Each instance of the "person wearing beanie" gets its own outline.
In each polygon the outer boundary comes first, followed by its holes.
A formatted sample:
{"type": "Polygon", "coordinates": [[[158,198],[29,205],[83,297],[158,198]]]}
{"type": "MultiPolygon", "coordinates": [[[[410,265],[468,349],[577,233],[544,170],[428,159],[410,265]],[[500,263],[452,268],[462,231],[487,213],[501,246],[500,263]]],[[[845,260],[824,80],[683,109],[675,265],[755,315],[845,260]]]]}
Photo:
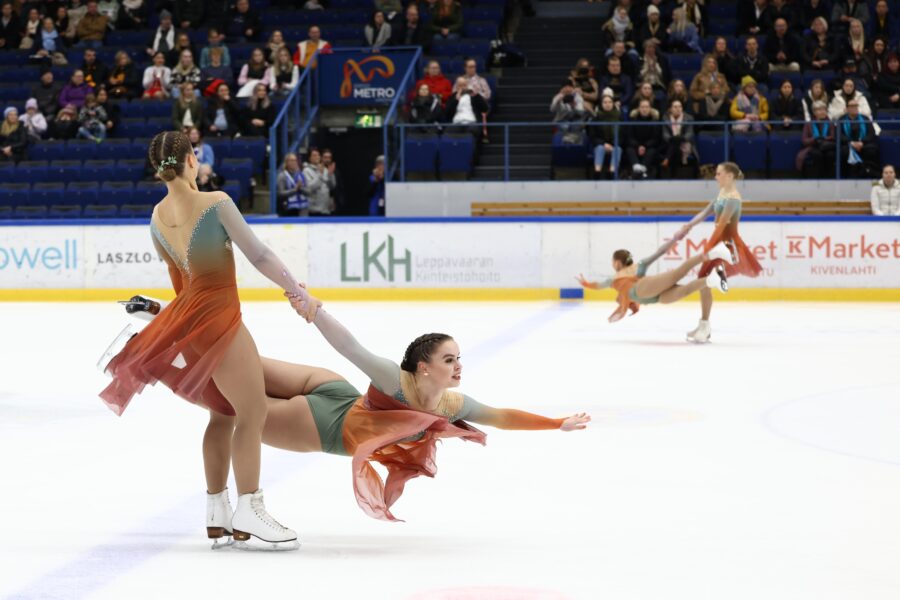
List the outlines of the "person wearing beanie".
{"type": "Polygon", "coordinates": [[[768,103],[765,97],[759,94],[755,79],[748,75],[741,78],[741,90],[732,101],[730,111],[731,118],[737,122],[732,128],[738,132],[746,132],[750,131],[761,132],[765,130],[766,126],[764,122],[768,120],[769,112],[768,103]]]}
{"type": "Polygon", "coordinates": [[[160,23],[152,38],[151,38],[145,51],[148,57],[152,57],[158,52],[167,53],[175,47],[175,29],[173,25],[173,18],[171,12],[165,9],[160,12],[160,23]]]}
{"type": "Polygon", "coordinates": [[[9,106],[3,111],[3,121],[0,127],[0,162],[18,162],[24,159],[28,141],[25,129],[20,123],[18,113],[15,107],[9,106]]]}
{"type": "Polygon", "coordinates": [[[31,141],[36,142],[42,139],[48,128],[47,120],[44,115],[40,112],[37,99],[33,98],[29,98],[26,103],[25,108],[25,113],[18,118],[25,129],[28,136],[31,141]]]}

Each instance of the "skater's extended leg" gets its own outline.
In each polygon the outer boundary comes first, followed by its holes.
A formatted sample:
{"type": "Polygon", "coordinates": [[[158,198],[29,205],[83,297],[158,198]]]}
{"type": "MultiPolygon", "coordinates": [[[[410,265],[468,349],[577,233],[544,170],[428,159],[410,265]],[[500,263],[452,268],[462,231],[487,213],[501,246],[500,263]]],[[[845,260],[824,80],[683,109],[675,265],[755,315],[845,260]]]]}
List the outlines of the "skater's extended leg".
{"type": "Polygon", "coordinates": [[[639,297],[647,298],[660,295],[674,286],[692,270],[706,260],[706,254],[700,254],[686,260],[674,269],[657,275],[646,276],[637,281],[635,288],[635,292],[639,297]]]}
{"type": "Polygon", "coordinates": [[[704,278],[692,281],[684,285],[677,285],[659,295],[659,299],[660,303],[665,304],[674,303],[699,290],[706,289],[706,280],[704,278]]]}

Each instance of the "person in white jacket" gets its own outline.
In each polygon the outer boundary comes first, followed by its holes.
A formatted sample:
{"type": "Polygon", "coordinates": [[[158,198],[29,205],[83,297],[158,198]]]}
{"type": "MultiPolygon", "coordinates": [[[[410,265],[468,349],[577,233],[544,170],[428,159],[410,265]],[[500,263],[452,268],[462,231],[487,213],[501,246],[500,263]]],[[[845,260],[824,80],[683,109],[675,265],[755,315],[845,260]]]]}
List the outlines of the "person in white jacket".
{"type": "Polygon", "coordinates": [[[900,184],[896,181],[894,165],[884,165],[882,179],[873,185],[870,198],[871,204],[872,214],[878,216],[900,216],[900,184]]]}
{"type": "Polygon", "coordinates": [[[47,130],[48,126],[45,116],[39,111],[38,102],[34,97],[27,100],[25,107],[27,111],[18,118],[25,128],[30,140],[34,142],[41,140],[47,130]]]}

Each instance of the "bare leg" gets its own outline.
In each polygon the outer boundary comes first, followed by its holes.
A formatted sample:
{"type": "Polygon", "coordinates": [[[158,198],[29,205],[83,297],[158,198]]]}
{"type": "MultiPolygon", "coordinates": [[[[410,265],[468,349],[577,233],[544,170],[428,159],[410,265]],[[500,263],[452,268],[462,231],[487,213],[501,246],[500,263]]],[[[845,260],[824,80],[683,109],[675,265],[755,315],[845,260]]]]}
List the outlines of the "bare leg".
{"type": "Polygon", "coordinates": [[[642,277],[635,285],[635,291],[637,295],[645,298],[652,297],[659,295],[673,287],[694,268],[706,260],[706,254],[704,253],[690,258],[674,269],[657,275],[642,277]]]}
{"type": "Polygon", "coordinates": [[[660,303],[665,304],[673,303],[682,299],[698,290],[708,290],[705,279],[696,279],[685,285],[677,285],[659,295],[659,299],[660,303]]]}
{"type": "Polygon", "coordinates": [[[286,400],[268,398],[268,412],[262,436],[263,443],[269,446],[297,452],[322,452],[321,440],[306,397],[302,394],[286,400]]]}
{"type": "Polygon", "coordinates": [[[210,410],[210,419],[203,440],[203,450],[204,464],[208,493],[216,494],[225,489],[231,462],[231,449],[235,418],[210,410]]]}
{"type": "Polygon", "coordinates": [[[701,310],[702,312],[701,319],[705,321],[709,321],[712,306],[713,304],[713,296],[711,290],[705,288],[700,291],[701,299],[701,310]]]}
{"type": "Polygon", "coordinates": [[[245,326],[241,325],[233,341],[213,376],[214,382],[236,411],[235,426],[232,443],[232,461],[239,495],[256,492],[259,488],[261,441],[262,432],[265,422],[267,409],[263,371],[255,343],[245,326]]]}
{"type": "Polygon", "coordinates": [[[269,397],[286,399],[308,394],[322,384],[334,381],[344,381],[345,379],[338,374],[327,369],[291,363],[265,357],[261,357],[261,361],[264,375],[266,392],[269,397]]]}

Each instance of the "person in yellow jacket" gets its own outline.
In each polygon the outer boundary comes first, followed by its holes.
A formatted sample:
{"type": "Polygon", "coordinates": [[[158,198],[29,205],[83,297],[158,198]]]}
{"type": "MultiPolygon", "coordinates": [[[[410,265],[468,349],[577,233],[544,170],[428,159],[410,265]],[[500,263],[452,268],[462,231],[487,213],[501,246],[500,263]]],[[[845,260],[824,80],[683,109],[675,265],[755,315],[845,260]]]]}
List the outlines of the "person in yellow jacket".
{"type": "Polygon", "coordinates": [[[752,131],[757,132],[765,131],[768,127],[765,123],[769,117],[769,109],[767,100],[757,89],[756,81],[749,75],[741,78],[741,90],[732,101],[730,109],[730,116],[736,122],[733,127],[733,131],[742,132],[752,131]]]}

